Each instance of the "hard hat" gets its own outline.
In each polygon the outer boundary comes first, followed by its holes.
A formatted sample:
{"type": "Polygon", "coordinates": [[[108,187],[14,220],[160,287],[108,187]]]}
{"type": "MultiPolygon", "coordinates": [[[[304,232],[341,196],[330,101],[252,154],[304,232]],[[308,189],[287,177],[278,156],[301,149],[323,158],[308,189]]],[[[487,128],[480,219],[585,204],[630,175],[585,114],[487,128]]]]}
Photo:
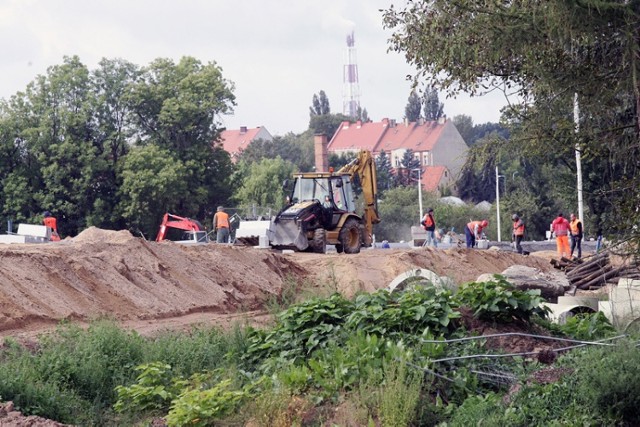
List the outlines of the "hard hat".
{"type": "Polygon", "coordinates": [[[48,211],[45,211],[43,214],[44,217],[50,217],[51,215],[52,214],[48,211]]]}
{"type": "Polygon", "coordinates": [[[481,224],[483,226],[481,227],[486,227],[488,226],[488,222],[487,220],[483,220],[481,224]]]}
{"type": "Polygon", "coordinates": [[[513,214],[512,216],[512,220],[518,220],[519,218],[520,217],[516,214],[513,214]]]}

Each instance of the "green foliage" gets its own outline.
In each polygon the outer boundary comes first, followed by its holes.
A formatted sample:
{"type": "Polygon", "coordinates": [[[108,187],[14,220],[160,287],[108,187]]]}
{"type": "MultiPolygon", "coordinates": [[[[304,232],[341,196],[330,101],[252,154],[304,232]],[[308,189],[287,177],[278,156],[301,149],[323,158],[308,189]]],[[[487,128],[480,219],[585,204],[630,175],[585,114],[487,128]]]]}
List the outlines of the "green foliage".
{"type": "Polygon", "coordinates": [[[274,356],[281,358],[283,362],[294,363],[298,360],[302,360],[318,348],[326,347],[330,339],[335,338],[341,330],[345,318],[351,310],[352,304],[338,293],[326,298],[315,298],[293,306],[278,315],[276,326],[268,332],[264,333],[256,331],[249,338],[250,344],[245,360],[250,363],[274,356]]]}
{"type": "Polygon", "coordinates": [[[485,282],[472,282],[463,284],[455,295],[455,299],[462,306],[466,306],[474,310],[474,316],[486,320],[494,320],[502,322],[510,322],[514,320],[529,322],[534,315],[544,317],[547,311],[541,305],[544,301],[539,290],[528,290],[524,291],[516,289],[502,276],[495,275],[496,280],[485,282]]]}
{"type": "Polygon", "coordinates": [[[200,427],[208,426],[212,425],[214,421],[230,413],[238,406],[241,401],[250,395],[246,390],[231,390],[231,380],[223,380],[211,387],[201,388],[203,378],[197,378],[192,387],[185,390],[172,402],[171,409],[166,418],[167,426],[183,426],[188,425],[200,427]]]}
{"type": "Polygon", "coordinates": [[[593,407],[596,411],[604,416],[621,420],[628,425],[635,424],[640,417],[640,352],[635,342],[625,341],[613,348],[599,348],[579,354],[573,364],[579,367],[576,372],[577,382],[575,391],[576,395],[586,406],[593,407]]]}
{"type": "Polygon", "coordinates": [[[436,121],[444,115],[444,104],[439,101],[438,92],[433,88],[425,91],[424,109],[423,107],[425,121],[436,121]]]}
{"type": "Polygon", "coordinates": [[[188,189],[186,179],[188,172],[184,164],[176,158],[167,150],[152,144],[142,147],[132,149],[124,161],[122,173],[121,198],[120,208],[123,216],[134,228],[139,229],[147,236],[153,236],[157,226],[164,213],[178,210],[179,197],[188,189]]]}
{"type": "Polygon", "coordinates": [[[599,311],[600,312],[579,314],[569,317],[564,325],[560,325],[559,329],[565,334],[579,340],[596,340],[611,336],[616,334],[616,331],[607,318],[603,313],[599,311]]]}
{"type": "Polygon", "coordinates": [[[206,328],[201,326],[192,328],[188,333],[168,331],[152,338],[148,339],[148,345],[145,350],[145,361],[151,362],[160,361],[171,366],[174,374],[187,377],[204,369],[212,370],[222,367],[226,362],[226,355],[232,352],[243,353],[244,339],[242,332],[237,326],[228,333],[224,333],[216,328],[206,328]]]}
{"type": "Polygon", "coordinates": [[[115,389],[117,396],[117,400],[113,407],[118,412],[128,412],[147,411],[153,409],[168,409],[170,403],[188,383],[184,381],[172,378],[171,366],[160,362],[154,362],[141,365],[135,368],[136,372],[140,372],[136,379],[137,383],[127,386],[118,385],[115,389]]]}
{"type": "Polygon", "coordinates": [[[447,332],[452,320],[460,316],[459,312],[455,311],[456,306],[452,299],[450,291],[437,289],[431,286],[419,286],[410,291],[391,293],[386,290],[380,290],[372,294],[360,294],[355,299],[353,311],[348,317],[345,326],[352,330],[363,331],[367,333],[390,337],[409,335],[420,335],[427,329],[437,334],[447,332]]]}
{"type": "MultiPolygon", "coordinates": [[[[627,190],[637,187],[639,157],[637,107],[640,96],[637,87],[639,42],[626,23],[638,21],[638,9],[633,2],[604,2],[599,0],[527,2],[525,7],[515,2],[493,2],[424,0],[410,3],[399,9],[392,7],[383,14],[384,26],[394,30],[391,40],[391,49],[402,52],[417,71],[413,82],[447,91],[450,96],[464,90],[473,94],[496,89],[519,95],[520,102],[503,109],[503,122],[511,132],[510,144],[503,144],[502,159],[496,162],[503,170],[513,158],[519,158],[520,176],[526,171],[523,195],[540,208],[552,210],[555,204],[564,209],[575,206],[575,148],[580,148],[583,191],[589,217],[584,223],[595,229],[601,228],[623,240],[630,240],[629,250],[637,254],[640,241],[640,233],[632,226],[638,222],[638,194],[627,190]],[[571,112],[575,101],[579,107],[579,117],[572,117],[571,112]],[[548,174],[529,173],[532,166],[542,172],[547,164],[548,174]]],[[[477,176],[475,182],[471,174],[464,173],[458,188],[478,202],[492,193],[486,174],[477,176]]],[[[530,224],[538,237],[543,230],[536,218],[526,213],[530,224]]],[[[519,212],[516,199],[513,208],[519,212]]],[[[548,217],[544,211],[539,217],[548,217]]],[[[491,165],[484,163],[490,172],[491,165]]]]}
{"type": "Polygon", "coordinates": [[[393,361],[395,362],[386,364],[384,381],[379,390],[379,417],[383,426],[387,427],[404,426],[410,426],[415,417],[417,408],[420,398],[422,383],[422,376],[420,372],[409,371],[409,369],[403,361],[393,361]]]}
{"type": "Polygon", "coordinates": [[[271,208],[275,211],[280,210],[285,203],[285,194],[282,189],[282,183],[285,179],[289,179],[294,171],[295,167],[292,163],[281,159],[280,156],[272,159],[263,159],[259,162],[240,166],[239,170],[245,170],[242,185],[237,190],[234,196],[241,206],[249,206],[254,205],[271,208]]]}
{"type": "Polygon", "coordinates": [[[420,98],[416,92],[412,92],[409,97],[407,104],[405,108],[405,119],[411,122],[417,122],[421,116],[422,106],[420,98]]]}

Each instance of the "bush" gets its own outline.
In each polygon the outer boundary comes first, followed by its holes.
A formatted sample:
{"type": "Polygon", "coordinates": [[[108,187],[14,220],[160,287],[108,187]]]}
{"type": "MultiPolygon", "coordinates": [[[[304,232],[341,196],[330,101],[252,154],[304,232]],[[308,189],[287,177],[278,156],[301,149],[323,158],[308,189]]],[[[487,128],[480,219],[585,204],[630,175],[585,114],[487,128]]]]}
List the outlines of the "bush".
{"type": "Polygon", "coordinates": [[[577,380],[576,393],[587,405],[596,408],[602,415],[614,417],[623,421],[629,425],[635,425],[640,419],[640,351],[634,342],[625,341],[612,348],[608,347],[593,349],[589,351],[580,353],[574,362],[577,380]]]}
{"type": "Polygon", "coordinates": [[[466,306],[473,310],[475,316],[484,320],[494,320],[502,322],[510,322],[514,320],[529,322],[534,315],[545,317],[548,310],[541,305],[544,301],[539,290],[518,290],[501,275],[495,275],[496,280],[485,282],[474,282],[463,284],[456,293],[455,298],[461,306],[466,306]]]}

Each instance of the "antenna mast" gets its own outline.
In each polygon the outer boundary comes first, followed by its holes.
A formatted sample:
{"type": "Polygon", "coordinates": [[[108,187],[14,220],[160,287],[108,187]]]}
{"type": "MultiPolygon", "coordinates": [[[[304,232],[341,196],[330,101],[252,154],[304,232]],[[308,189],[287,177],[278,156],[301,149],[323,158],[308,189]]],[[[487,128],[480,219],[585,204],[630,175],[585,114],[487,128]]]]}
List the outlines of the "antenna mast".
{"type": "Polygon", "coordinates": [[[354,46],[355,42],[354,33],[352,32],[347,37],[346,65],[344,65],[343,76],[344,87],[343,100],[343,114],[349,117],[356,118],[360,104],[359,96],[360,96],[359,90],[358,71],[356,60],[356,50],[354,46]]]}

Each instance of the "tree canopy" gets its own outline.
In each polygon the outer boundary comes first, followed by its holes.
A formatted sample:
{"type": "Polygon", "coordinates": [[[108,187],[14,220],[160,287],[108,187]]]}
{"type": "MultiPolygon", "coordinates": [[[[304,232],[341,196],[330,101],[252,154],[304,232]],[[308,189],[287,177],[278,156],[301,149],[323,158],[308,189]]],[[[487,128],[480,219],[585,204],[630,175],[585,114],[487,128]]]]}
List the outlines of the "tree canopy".
{"type": "MultiPolygon", "coordinates": [[[[520,101],[503,111],[503,121],[509,128],[512,137],[504,142],[506,152],[524,152],[555,169],[548,194],[575,194],[575,180],[565,179],[576,171],[575,149],[579,149],[582,155],[585,201],[591,224],[621,238],[632,237],[637,246],[640,241],[640,231],[631,224],[639,222],[640,193],[629,189],[639,187],[640,167],[639,123],[640,87],[638,80],[640,45],[637,30],[640,14],[639,2],[596,0],[565,1],[559,0],[525,0],[513,2],[480,2],[472,0],[420,0],[406,4],[404,9],[391,8],[384,13],[384,26],[395,30],[390,41],[391,49],[404,53],[408,62],[416,68],[415,83],[423,80],[453,96],[462,91],[477,95],[496,89],[517,95],[520,101]],[[573,112],[576,101],[579,107],[578,126],[574,123],[573,112]]],[[[567,203],[574,210],[576,201],[573,196],[567,203]]]]}
{"type": "Polygon", "coordinates": [[[214,63],[204,64],[192,57],[184,57],[177,64],[168,59],[157,59],[147,66],[139,67],[126,61],[103,59],[95,70],[89,70],[76,56],[64,58],[63,63],[49,67],[44,75],[37,76],[25,89],[0,104],[0,191],[2,195],[1,216],[16,221],[38,222],[44,209],[59,217],[59,229],[63,235],[73,235],[87,226],[140,229],[145,235],[153,235],[164,211],[175,209],[184,216],[203,217],[232,194],[228,184],[232,168],[229,155],[219,147],[212,147],[220,132],[219,116],[232,112],[235,101],[232,83],[223,78],[221,69],[214,63]]]}

